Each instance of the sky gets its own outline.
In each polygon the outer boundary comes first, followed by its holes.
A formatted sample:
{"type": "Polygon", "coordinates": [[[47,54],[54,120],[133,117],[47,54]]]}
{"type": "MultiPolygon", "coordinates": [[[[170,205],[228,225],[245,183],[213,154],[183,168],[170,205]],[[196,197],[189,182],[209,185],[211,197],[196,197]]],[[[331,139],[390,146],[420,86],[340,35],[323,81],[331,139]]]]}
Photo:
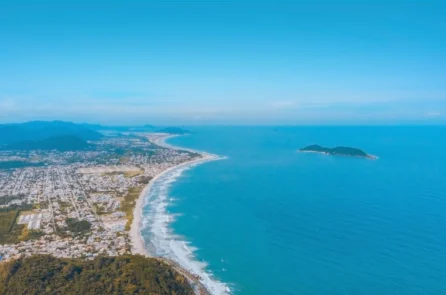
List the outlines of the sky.
{"type": "Polygon", "coordinates": [[[446,1],[225,1],[100,1],[94,0],[38,1],[0,0],[0,123],[34,120],[65,120],[118,125],[153,124],[180,124],[184,125],[229,124],[442,124],[446,123],[446,1]]]}

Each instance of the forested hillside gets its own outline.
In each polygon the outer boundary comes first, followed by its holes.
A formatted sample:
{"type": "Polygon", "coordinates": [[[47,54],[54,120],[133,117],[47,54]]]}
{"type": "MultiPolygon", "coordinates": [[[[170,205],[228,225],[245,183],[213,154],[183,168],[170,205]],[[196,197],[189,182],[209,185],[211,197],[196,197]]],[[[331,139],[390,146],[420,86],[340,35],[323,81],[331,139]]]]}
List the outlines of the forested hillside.
{"type": "Polygon", "coordinates": [[[6,263],[0,265],[0,295],[15,294],[53,294],[74,295],[81,294],[88,295],[107,294],[111,295],[115,294],[182,295],[194,294],[186,278],[176,272],[169,266],[158,260],[141,256],[97,257],[91,261],[75,259],[61,259],[50,256],[38,255],[6,263]]]}

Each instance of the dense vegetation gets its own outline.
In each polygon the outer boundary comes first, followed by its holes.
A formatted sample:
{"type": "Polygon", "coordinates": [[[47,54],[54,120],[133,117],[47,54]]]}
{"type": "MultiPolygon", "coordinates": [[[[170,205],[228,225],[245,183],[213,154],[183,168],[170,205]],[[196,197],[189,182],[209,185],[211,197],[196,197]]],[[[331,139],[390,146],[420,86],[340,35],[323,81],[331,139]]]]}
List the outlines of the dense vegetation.
{"type": "Polygon", "coordinates": [[[17,243],[21,241],[28,240],[34,237],[39,236],[40,232],[28,231],[26,230],[26,226],[17,224],[16,221],[21,211],[29,210],[33,207],[29,205],[13,205],[5,208],[0,208],[0,244],[12,244],[17,243]]]}
{"type": "Polygon", "coordinates": [[[363,151],[359,149],[350,147],[343,147],[343,146],[332,148],[327,148],[317,145],[311,145],[304,148],[300,149],[300,151],[306,151],[317,152],[326,153],[332,155],[352,156],[357,157],[369,157],[369,155],[363,151]]]}
{"type": "Polygon", "coordinates": [[[82,125],[69,122],[55,121],[50,122],[40,121],[33,121],[31,122],[16,124],[8,124],[0,125],[0,144],[10,144],[22,141],[38,141],[52,137],[69,135],[78,137],[84,140],[94,140],[99,139],[103,136],[101,134],[82,125]]]}
{"type": "Polygon", "coordinates": [[[91,223],[85,220],[80,220],[72,218],[67,218],[66,221],[69,231],[71,231],[73,233],[81,233],[87,231],[91,229],[91,223]]]}
{"type": "Polygon", "coordinates": [[[87,295],[108,294],[112,295],[116,294],[181,295],[191,295],[193,292],[185,277],[179,274],[166,264],[156,259],[139,256],[97,257],[91,261],[76,259],[63,259],[50,256],[38,255],[21,259],[0,265],[0,295],[19,294],[53,294],[74,295],[80,294],[87,295]]]}
{"type": "Polygon", "coordinates": [[[16,210],[6,210],[2,212],[0,210],[0,244],[10,243],[14,243],[18,241],[17,239],[18,235],[20,235],[22,229],[19,229],[17,233],[14,229],[15,222],[19,213],[19,209],[14,209],[16,210]]]}
{"type": "Polygon", "coordinates": [[[125,194],[124,200],[121,203],[121,209],[126,215],[127,221],[126,226],[126,230],[130,230],[133,219],[134,209],[138,198],[144,188],[142,187],[135,187],[130,189],[126,196],[125,194]]]}
{"type": "Polygon", "coordinates": [[[44,164],[42,162],[38,162],[20,161],[1,161],[0,164],[0,169],[11,169],[29,167],[36,167],[41,166],[44,164]]]}
{"type": "Polygon", "coordinates": [[[90,148],[90,145],[84,140],[76,136],[70,135],[64,135],[52,137],[37,141],[22,141],[11,144],[6,146],[6,149],[11,150],[52,150],[65,151],[84,150],[90,148]]]}

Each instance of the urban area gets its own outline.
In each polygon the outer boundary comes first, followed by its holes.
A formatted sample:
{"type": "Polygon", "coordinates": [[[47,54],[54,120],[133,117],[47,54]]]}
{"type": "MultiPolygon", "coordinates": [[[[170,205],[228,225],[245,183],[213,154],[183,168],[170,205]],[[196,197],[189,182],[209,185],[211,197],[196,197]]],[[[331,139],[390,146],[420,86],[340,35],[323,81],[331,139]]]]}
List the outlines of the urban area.
{"type": "Polygon", "coordinates": [[[99,255],[117,256],[131,253],[129,233],[135,203],[144,188],[153,177],[167,169],[200,156],[192,152],[176,150],[157,145],[155,141],[166,134],[127,134],[126,135],[105,137],[91,143],[87,149],[72,151],[42,150],[15,150],[1,149],[0,154],[0,261],[5,261],[35,254],[49,254],[58,257],[92,259],[99,255]]]}

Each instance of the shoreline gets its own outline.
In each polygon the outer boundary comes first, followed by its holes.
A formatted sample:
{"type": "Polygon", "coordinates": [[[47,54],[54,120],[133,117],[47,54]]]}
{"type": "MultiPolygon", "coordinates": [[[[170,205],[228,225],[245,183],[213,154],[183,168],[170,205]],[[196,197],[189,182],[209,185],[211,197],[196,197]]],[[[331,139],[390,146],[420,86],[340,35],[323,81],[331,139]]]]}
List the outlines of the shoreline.
{"type": "Polygon", "coordinates": [[[324,155],[329,156],[338,156],[345,157],[358,158],[362,158],[371,160],[375,160],[379,159],[379,157],[374,155],[368,154],[366,155],[368,156],[355,156],[345,155],[333,154],[326,152],[320,151],[304,150],[300,150],[299,148],[298,152],[303,153],[315,153],[324,155]]]}
{"type": "Polygon", "coordinates": [[[169,168],[163,171],[159,174],[152,178],[140,194],[136,202],[135,207],[133,213],[133,219],[129,233],[130,240],[132,245],[131,250],[132,254],[139,254],[144,256],[153,257],[145,248],[145,243],[140,233],[141,228],[142,224],[142,211],[145,204],[145,198],[150,192],[152,188],[154,183],[160,178],[166,174],[177,169],[187,166],[222,159],[219,157],[214,155],[210,155],[199,153],[203,156],[200,158],[185,162],[169,168]]]}
{"type": "Polygon", "coordinates": [[[131,242],[131,250],[132,254],[138,254],[146,257],[150,257],[160,259],[173,267],[177,271],[185,276],[189,281],[196,295],[211,295],[212,287],[207,286],[200,276],[196,273],[189,271],[177,261],[163,257],[163,258],[154,255],[148,250],[146,248],[145,242],[141,234],[143,214],[142,210],[146,203],[146,196],[150,195],[153,186],[160,178],[173,171],[186,167],[198,165],[206,162],[220,160],[226,158],[221,156],[195,150],[173,146],[164,141],[168,139],[180,135],[174,135],[166,134],[154,139],[148,138],[152,143],[165,148],[176,150],[181,150],[199,154],[202,157],[178,164],[163,171],[150,180],[149,182],[142,191],[137,199],[133,213],[133,219],[129,233],[129,237],[131,242]]]}

